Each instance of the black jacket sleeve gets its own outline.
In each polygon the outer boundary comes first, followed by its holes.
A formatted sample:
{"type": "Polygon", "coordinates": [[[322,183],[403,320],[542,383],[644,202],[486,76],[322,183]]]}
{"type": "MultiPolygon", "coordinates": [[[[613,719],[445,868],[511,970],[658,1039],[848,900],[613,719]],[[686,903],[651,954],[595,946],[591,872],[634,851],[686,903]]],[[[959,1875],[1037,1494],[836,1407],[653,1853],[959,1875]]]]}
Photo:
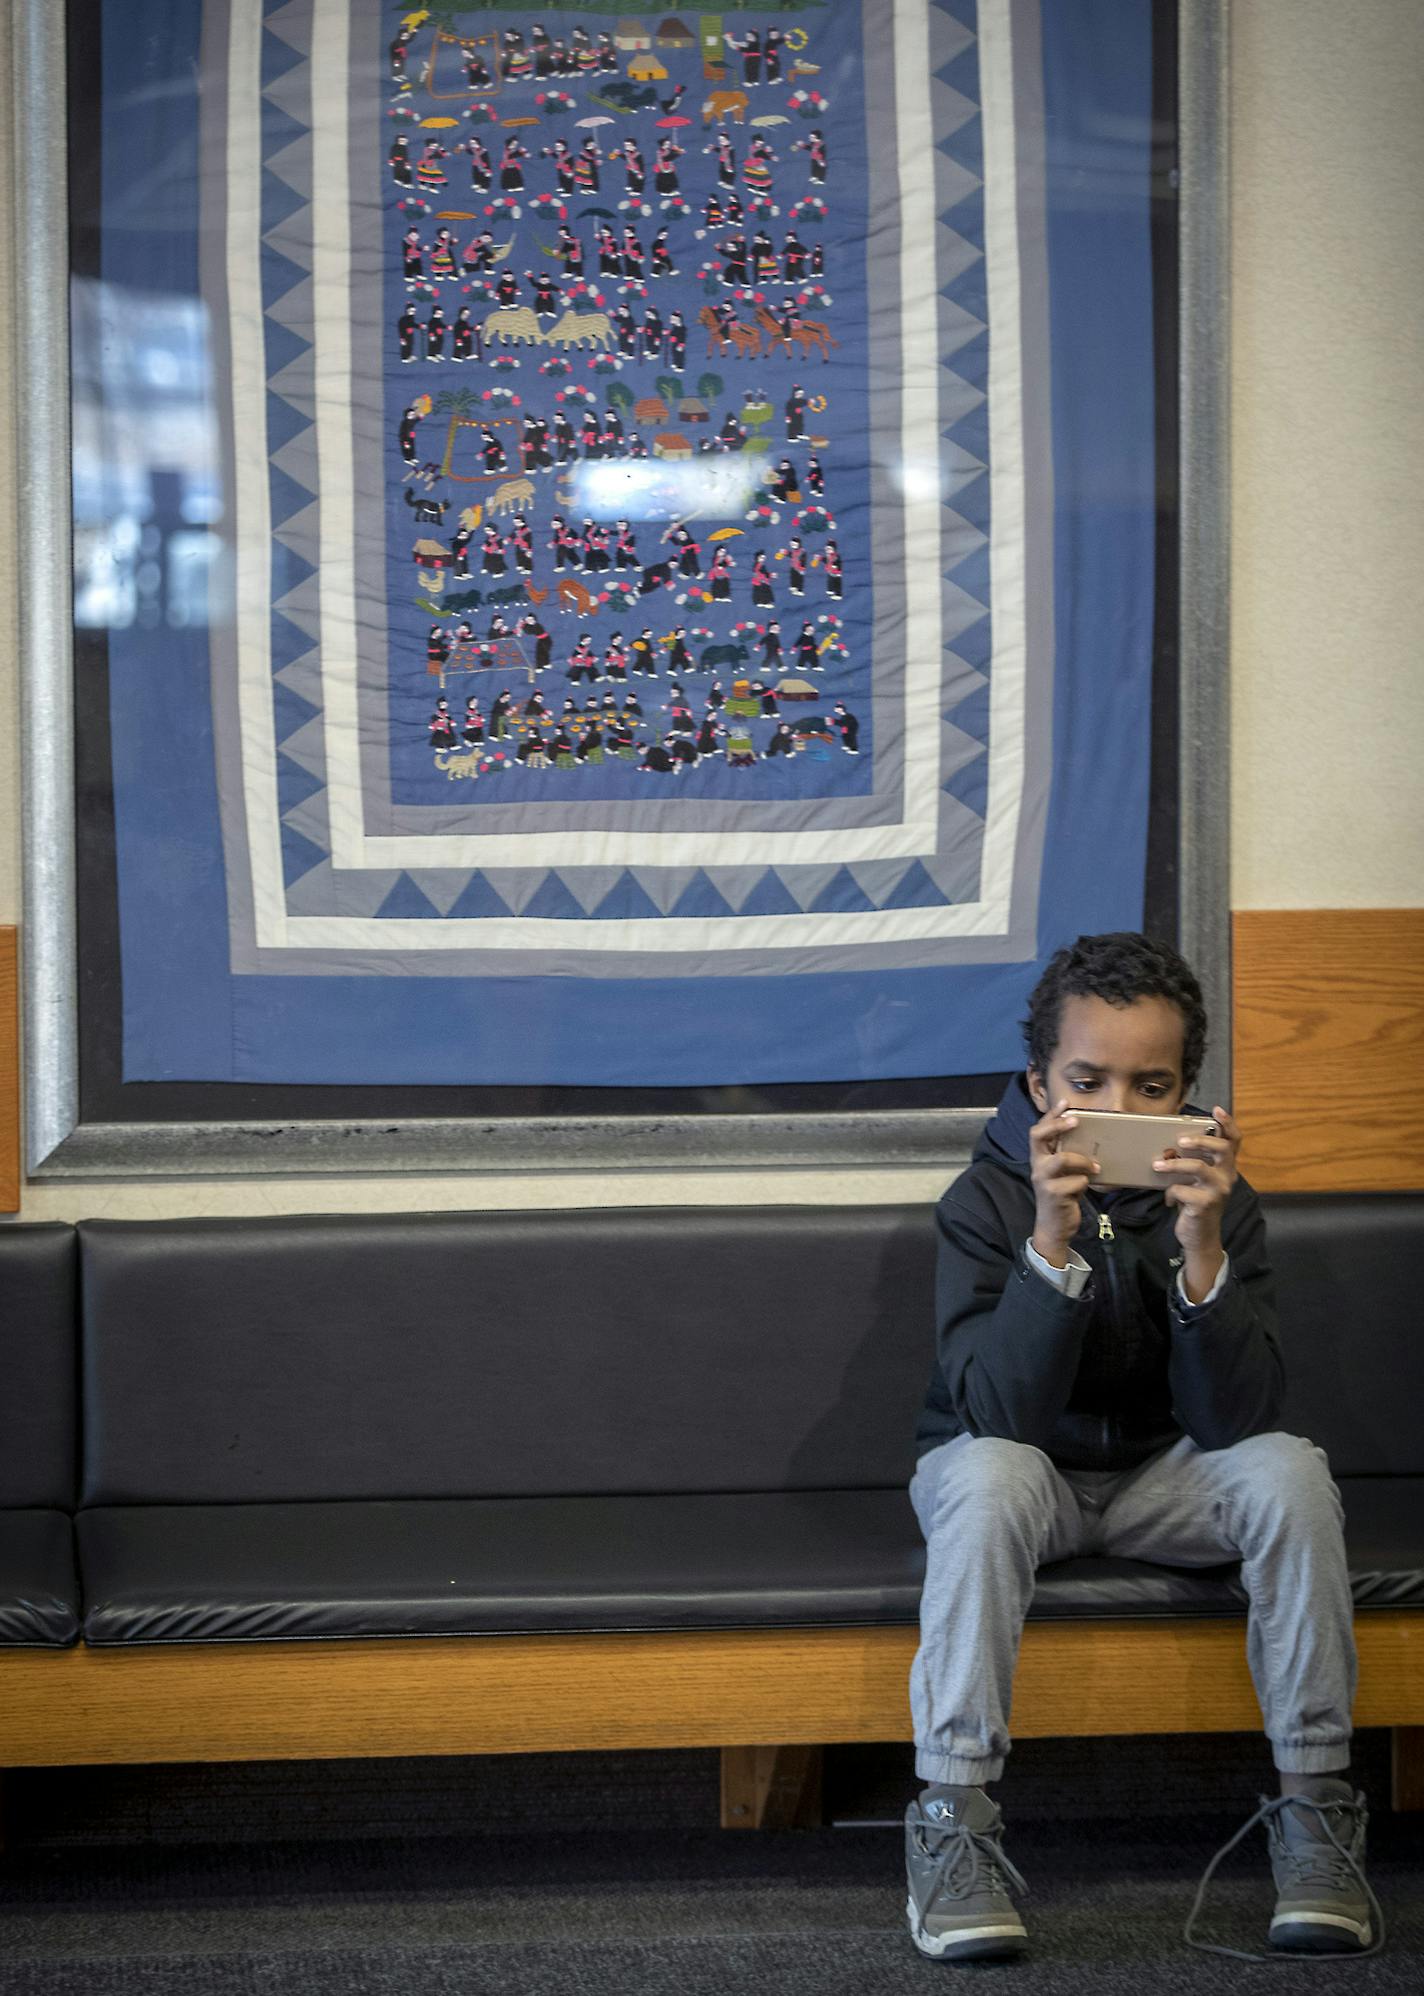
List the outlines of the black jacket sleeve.
{"type": "Polygon", "coordinates": [[[1284,1397],[1284,1367],[1278,1339],[1274,1276],[1266,1254],[1265,1223],[1256,1194],[1244,1180],[1238,1180],[1226,1210],[1221,1237],[1230,1263],[1228,1278],[1213,1303],[1194,1308],[1184,1305],[1175,1278],[1170,1289],[1171,1348],[1168,1368],[1175,1415],[1185,1432],[1204,1450],[1220,1449],[1278,1426],[1284,1397]]]}
{"type": "Polygon", "coordinates": [[[1090,1307],[1091,1286],[1076,1301],[1063,1294],[1031,1267],[979,1175],[971,1171],[951,1186],[938,1207],[936,1302],[939,1368],[956,1416],[965,1431],[1045,1447],[1069,1400],[1078,1368],[1090,1307]]]}

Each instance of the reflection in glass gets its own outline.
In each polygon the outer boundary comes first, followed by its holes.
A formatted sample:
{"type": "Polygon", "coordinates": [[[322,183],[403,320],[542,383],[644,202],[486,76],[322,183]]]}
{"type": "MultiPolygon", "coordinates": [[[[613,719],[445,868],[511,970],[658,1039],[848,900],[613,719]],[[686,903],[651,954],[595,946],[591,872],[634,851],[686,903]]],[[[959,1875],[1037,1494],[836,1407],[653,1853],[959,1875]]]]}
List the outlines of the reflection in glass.
{"type": "Polygon", "coordinates": [[[760,461],[728,456],[690,456],[684,461],[584,461],[569,468],[570,510],[603,519],[676,520],[709,517],[735,518],[743,514],[759,494],[762,477],[760,461]]]}
{"type": "Polygon", "coordinates": [[[145,293],[93,279],[76,278],[71,286],[75,625],[90,628],[192,627],[219,619],[229,592],[217,529],[222,513],[207,312],[196,298],[145,293]]]}

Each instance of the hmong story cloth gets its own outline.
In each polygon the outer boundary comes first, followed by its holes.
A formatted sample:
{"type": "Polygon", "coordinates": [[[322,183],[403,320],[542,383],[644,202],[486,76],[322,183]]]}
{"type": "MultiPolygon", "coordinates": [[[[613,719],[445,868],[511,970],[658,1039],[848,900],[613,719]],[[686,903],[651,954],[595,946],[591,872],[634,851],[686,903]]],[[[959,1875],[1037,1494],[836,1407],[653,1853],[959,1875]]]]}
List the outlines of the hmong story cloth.
{"type": "Polygon", "coordinates": [[[1152,292],[1149,229],[1150,10],[1145,0],[809,0],[635,17],[611,7],[395,7],[370,0],[102,0],[103,319],[175,296],[197,310],[210,460],[184,476],[208,484],[215,549],[202,617],[112,630],[110,672],[126,1079],[686,1086],[989,1072],[1015,1065],[1023,999],[1047,951],[1081,931],[1139,924],[1146,834],[1155,502],[1152,292]]]}

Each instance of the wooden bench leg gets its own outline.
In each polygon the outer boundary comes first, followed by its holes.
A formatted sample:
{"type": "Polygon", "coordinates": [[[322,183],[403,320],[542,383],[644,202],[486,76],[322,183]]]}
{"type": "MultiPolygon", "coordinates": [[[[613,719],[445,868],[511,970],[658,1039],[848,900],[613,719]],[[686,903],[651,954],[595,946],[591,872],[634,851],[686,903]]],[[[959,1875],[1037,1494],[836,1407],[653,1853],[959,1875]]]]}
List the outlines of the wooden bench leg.
{"type": "Polygon", "coordinates": [[[1393,1727],[1392,1732],[1392,1806],[1397,1811],[1424,1810],[1424,1727],[1393,1727]]]}
{"type": "Polygon", "coordinates": [[[779,1746],[722,1747],[721,1754],[721,1825],[726,1829],[769,1829],[817,1827],[822,1824],[822,1750],[821,1746],[779,1746]]]}

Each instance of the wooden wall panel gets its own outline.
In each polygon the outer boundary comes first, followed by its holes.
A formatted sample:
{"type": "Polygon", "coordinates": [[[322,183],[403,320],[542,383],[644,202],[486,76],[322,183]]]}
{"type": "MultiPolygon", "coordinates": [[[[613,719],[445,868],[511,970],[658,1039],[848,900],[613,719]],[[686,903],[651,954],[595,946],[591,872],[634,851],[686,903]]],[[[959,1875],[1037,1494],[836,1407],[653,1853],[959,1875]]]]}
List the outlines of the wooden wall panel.
{"type": "Polygon", "coordinates": [[[1243,1170],[1258,1189],[1275,1191],[1424,1190],[1424,1152],[1416,1105],[1424,1069],[1424,909],[1391,910],[1241,911],[1234,916],[1235,1109],[1246,1134],[1243,1170]]]}
{"type": "Polygon", "coordinates": [[[13,1213],[20,1210],[20,1121],[17,932],[13,926],[0,926],[0,1212],[13,1213]]]}

